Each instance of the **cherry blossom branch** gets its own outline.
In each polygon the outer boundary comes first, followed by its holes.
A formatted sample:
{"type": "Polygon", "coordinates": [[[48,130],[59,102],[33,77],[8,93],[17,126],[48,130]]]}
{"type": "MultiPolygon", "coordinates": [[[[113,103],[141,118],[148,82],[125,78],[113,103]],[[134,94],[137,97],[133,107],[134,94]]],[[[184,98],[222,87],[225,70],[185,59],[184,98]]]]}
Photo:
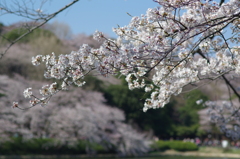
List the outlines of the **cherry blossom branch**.
{"type": "Polygon", "coordinates": [[[110,74],[114,74],[118,71],[125,76],[128,83],[129,89],[140,88],[145,88],[145,92],[150,92],[150,98],[146,99],[144,107],[144,111],[150,108],[157,108],[162,107],[170,100],[171,96],[179,94],[186,85],[196,83],[205,78],[209,78],[213,79],[218,78],[231,71],[239,75],[240,69],[240,61],[236,60],[240,58],[240,47],[226,47],[222,41],[229,42],[219,33],[230,25],[236,26],[240,23],[238,20],[240,16],[239,5],[239,1],[233,0],[221,6],[209,2],[189,1],[180,2],[176,0],[171,2],[158,0],[159,4],[164,4],[163,7],[148,9],[147,14],[140,17],[133,17],[128,26],[115,28],[114,31],[119,37],[115,40],[108,40],[101,32],[97,31],[94,36],[95,39],[103,42],[99,49],[94,49],[85,44],[81,46],[79,50],[75,52],[57,57],[53,54],[52,56],[44,56],[40,55],[33,57],[32,61],[34,65],[38,65],[43,62],[47,64],[45,77],[52,78],[60,81],[64,79],[64,83],[70,85],[75,84],[81,86],[85,73],[94,69],[98,71],[101,75],[106,76],[110,74]],[[184,11],[177,20],[176,15],[177,11],[182,9],[184,6],[184,11]],[[235,59],[229,57],[227,53],[230,50],[235,59]],[[145,79],[150,79],[153,84],[145,83],[145,79]],[[215,56],[209,56],[213,49],[215,56]],[[194,56],[197,51],[200,57],[194,56]]]}

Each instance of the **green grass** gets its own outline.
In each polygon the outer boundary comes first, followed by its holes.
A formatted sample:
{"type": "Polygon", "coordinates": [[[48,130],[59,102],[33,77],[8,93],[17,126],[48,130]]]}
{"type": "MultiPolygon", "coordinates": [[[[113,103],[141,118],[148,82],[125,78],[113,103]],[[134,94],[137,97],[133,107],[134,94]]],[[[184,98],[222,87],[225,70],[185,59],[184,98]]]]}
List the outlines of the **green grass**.
{"type": "Polygon", "coordinates": [[[199,147],[199,151],[198,149],[199,152],[208,153],[223,153],[223,148],[219,147],[210,147],[203,146],[199,147]]]}
{"type": "Polygon", "coordinates": [[[200,146],[198,152],[207,153],[229,153],[236,154],[240,154],[240,149],[234,148],[228,147],[230,148],[215,147],[210,147],[202,146],[201,148],[200,146]]]}
{"type": "Polygon", "coordinates": [[[226,153],[240,154],[240,149],[234,148],[226,148],[228,149],[223,149],[223,152],[226,153]]]}

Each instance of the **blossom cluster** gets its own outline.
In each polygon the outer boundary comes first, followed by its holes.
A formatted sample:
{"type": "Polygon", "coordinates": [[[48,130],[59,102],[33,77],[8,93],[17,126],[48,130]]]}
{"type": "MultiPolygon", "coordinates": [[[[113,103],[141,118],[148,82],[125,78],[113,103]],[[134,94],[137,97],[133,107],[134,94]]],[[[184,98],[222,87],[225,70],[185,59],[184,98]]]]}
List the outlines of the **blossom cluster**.
{"type": "MultiPolygon", "coordinates": [[[[102,32],[96,31],[93,38],[104,43],[97,49],[92,48],[86,44],[82,45],[78,51],[74,51],[69,54],[61,55],[57,57],[53,54],[44,56],[40,55],[33,57],[32,61],[33,65],[46,64],[45,77],[59,80],[63,83],[59,85],[44,86],[40,91],[43,98],[36,98],[41,102],[46,100],[60,90],[65,90],[72,84],[82,86],[85,82],[83,78],[93,70],[97,70],[102,76],[114,75],[119,73],[125,76],[130,89],[139,88],[144,88],[147,92],[151,92],[151,96],[146,100],[143,110],[146,111],[150,108],[159,108],[168,103],[172,95],[178,95],[185,86],[206,79],[215,79],[227,73],[232,72],[238,75],[240,74],[240,49],[237,45],[240,39],[238,38],[240,22],[240,0],[231,0],[220,5],[216,2],[209,1],[189,0],[155,0],[161,5],[157,8],[148,9],[145,15],[138,17],[133,17],[129,25],[112,29],[119,36],[115,40],[106,38],[102,32]],[[231,37],[228,36],[226,32],[231,32],[231,37]]],[[[34,97],[31,93],[31,89],[27,89],[24,93],[25,98],[34,97]]]]}
{"type": "Polygon", "coordinates": [[[239,107],[235,107],[237,106],[232,103],[234,102],[226,101],[208,101],[203,104],[207,107],[208,111],[208,113],[211,122],[217,124],[219,127],[221,132],[225,134],[226,134],[226,136],[233,139],[234,140],[239,140],[240,138],[239,129],[240,131],[240,125],[239,121],[240,121],[239,107]]]}

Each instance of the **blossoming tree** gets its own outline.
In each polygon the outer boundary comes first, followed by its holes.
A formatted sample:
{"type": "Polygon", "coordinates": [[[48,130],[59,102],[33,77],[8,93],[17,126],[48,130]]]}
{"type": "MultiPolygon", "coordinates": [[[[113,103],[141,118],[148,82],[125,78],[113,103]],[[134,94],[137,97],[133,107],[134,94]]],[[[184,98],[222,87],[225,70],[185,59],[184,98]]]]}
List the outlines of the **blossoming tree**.
{"type": "MultiPolygon", "coordinates": [[[[46,105],[51,97],[60,91],[65,90],[71,85],[76,85],[80,87],[85,83],[84,77],[94,70],[98,71],[99,75],[106,76],[120,74],[126,77],[130,89],[144,88],[146,92],[151,92],[151,96],[146,99],[143,111],[146,111],[151,108],[160,108],[170,101],[171,95],[177,95],[181,93],[184,87],[190,84],[197,84],[205,80],[214,80],[219,78],[223,79],[231,91],[240,99],[240,95],[230,81],[228,75],[234,77],[238,77],[240,73],[240,48],[238,45],[240,40],[239,36],[240,26],[240,0],[221,1],[220,3],[209,0],[153,0],[160,5],[156,8],[148,9],[145,15],[138,17],[133,17],[130,23],[126,26],[112,29],[119,36],[115,40],[106,38],[102,32],[96,31],[94,38],[104,43],[98,49],[94,49],[86,44],[82,45],[79,50],[56,57],[54,53],[45,56],[41,55],[32,58],[32,63],[36,66],[45,63],[46,69],[44,76],[49,79],[55,79],[62,82],[60,84],[54,83],[50,85],[44,85],[40,90],[41,97],[39,97],[32,93],[32,88],[27,88],[24,92],[24,97],[30,99],[30,105],[34,106],[38,104],[46,105]]],[[[19,107],[17,102],[13,102],[13,107],[19,107]]]]}

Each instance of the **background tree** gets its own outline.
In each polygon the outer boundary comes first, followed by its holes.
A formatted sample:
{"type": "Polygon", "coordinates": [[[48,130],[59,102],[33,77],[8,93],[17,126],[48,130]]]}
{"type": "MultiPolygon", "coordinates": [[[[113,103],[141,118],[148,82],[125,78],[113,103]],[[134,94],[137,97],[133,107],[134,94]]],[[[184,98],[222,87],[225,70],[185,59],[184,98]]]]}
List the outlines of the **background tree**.
{"type": "Polygon", "coordinates": [[[166,139],[173,138],[177,139],[192,138],[204,135],[204,131],[200,127],[200,119],[198,113],[198,111],[204,108],[202,104],[198,105],[197,106],[196,101],[201,98],[203,102],[208,100],[207,96],[203,94],[200,90],[193,90],[177,98],[173,98],[171,102],[161,109],[149,110],[147,112],[143,112],[142,109],[145,99],[150,95],[143,90],[144,89],[129,90],[126,80],[122,79],[122,84],[114,85],[107,86],[104,90],[104,96],[107,101],[106,103],[110,105],[115,106],[123,110],[126,116],[127,122],[134,124],[140,129],[146,131],[153,130],[155,136],[159,137],[161,139],[166,139]]]}
{"type": "Polygon", "coordinates": [[[183,105],[178,107],[177,110],[177,119],[174,123],[176,124],[175,131],[176,134],[175,135],[181,138],[193,138],[197,136],[201,136],[204,135],[204,131],[200,128],[200,119],[198,113],[198,111],[204,108],[202,104],[197,105],[196,102],[197,100],[201,99],[203,102],[208,100],[208,97],[199,90],[194,90],[190,92],[185,94],[184,95],[184,100],[183,105]]]}
{"type": "Polygon", "coordinates": [[[142,111],[142,106],[143,108],[145,98],[148,96],[143,89],[129,90],[128,86],[125,80],[123,78],[122,80],[122,84],[115,85],[111,85],[104,89],[104,97],[105,97],[107,101],[106,103],[110,105],[115,106],[123,110],[126,116],[126,119],[128,123],[130,123],[136,127],[141,130],[148,131],[153,130],[154,134],[160,138],[164,139],[168,139],[173,136],[174,132],[173,128],[174,124],[173,115],[174,117],[173,105],[174,107],[174,102],[169,103],[167,106],[162,109],[154,110],[150,110],[146,113],[142,111]]]}
{"type": "MultiPolygon", "coordinates": [[[[70,147],[78,149],[80,143],[89,143],[84,146],[84,150],[87,149],[87,153],[97,153],[94,146],[100,146],[99,151],[115,153],[121,155],[137,155],[145,153],[149,151],[149,138],[147,138],[145,133],[141,133],[129,125],[125,123],[125,117],[123,111],[117,108],[110,107],[104,103],[104,99],[102,93],[93,91],[89,91],[75,88],[72,88],[66,96],[65,92],[58,93],[47,107],[37,107],[33,109],[28,109],[24,111],[20,110],[15,110],[9,109],[9,103],[12,98],[20,100],[22,95],[21,90],[29,84],[37,86],[41,86],[43,82],[37,81],[30,81],[20,76],[16,76],[12,79],[5,75],[0,75],[0,100],[1,109],[0,114],[1,132],[0,136],[1,142],[0,151],[2,151],[4,146],[5,141],[10,141],[14,137],[20,137],[27,142],[33,139],[45,139],[52,142],[47,143],[51,147],[55,147],[53,154],[58,147],[61,152],[61,147],[70,147]]],[[[27,101],[21,100],[21,105],[28,105],[27,101]]],[[[12,152],[15,154],[21,150],[21,145],[17,151],[12,152]]],[[[17,144],[20,143],[14,140],[13,142],[17,144]]],[[[85,153],[80,151],[74,153],[85,153]]],[[[13,144],[9,149],[14,148],[13,144]]]]}

